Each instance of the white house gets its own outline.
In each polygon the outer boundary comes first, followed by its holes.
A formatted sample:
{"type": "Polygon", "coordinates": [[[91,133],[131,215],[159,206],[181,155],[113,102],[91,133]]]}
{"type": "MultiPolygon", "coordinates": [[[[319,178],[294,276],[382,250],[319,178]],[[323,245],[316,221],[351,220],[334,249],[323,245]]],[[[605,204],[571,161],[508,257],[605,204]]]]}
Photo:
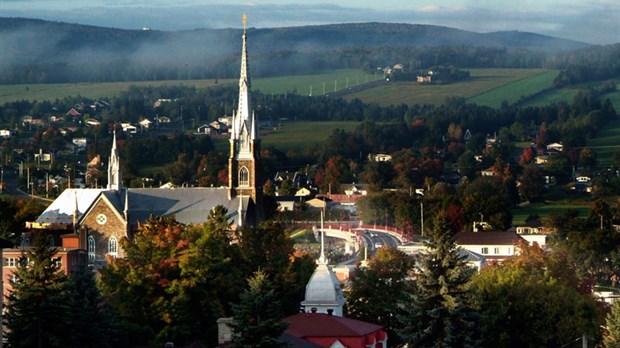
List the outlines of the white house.
{"type": "Polygon", "coordinates": [[[497,232],[486,231],[482,232],[461,232],[456,235],[456,243],[463,248],[483,256],[488,260],[492,260],[501,261],[505,259],[510,258],[518,254],[518,247],[520,242],[526,242],[525,239],[513,232],[497,232]]]}
{"type": "Polygon", "coordinates": [[[560,143],[550,143],[552,144],[548,144],[546,148],[548,152],[549,151],[562,152],[563,150],[563,145],[560,143]]]}
{"type": "Polygon", "coordinates": [[[136,134],[137,132],[137,127],[133,125],[130,123],[121,123],[121,126],[124,132],[127,133],[132,134],[136,134]]]}
{"type": "Polygon", "coordinates": [[[12,136],[11,131],[6,129],[1,129],[0,132],[0,138],[8,139],[9,138],[12,136]]]}

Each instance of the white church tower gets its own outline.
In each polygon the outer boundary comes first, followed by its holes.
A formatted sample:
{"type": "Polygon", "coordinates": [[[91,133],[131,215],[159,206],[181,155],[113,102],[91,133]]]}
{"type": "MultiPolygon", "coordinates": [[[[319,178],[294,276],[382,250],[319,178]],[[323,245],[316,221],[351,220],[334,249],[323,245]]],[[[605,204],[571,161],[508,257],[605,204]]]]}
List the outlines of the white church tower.
{"type": "Polygon", "coordinates": [[[120,159],[116,145],[116,130],[114,130],[111,150],[111,154],[109,159],[108,168],[108,177],[107,190],[122,190],[122,178],[120,165],[120,159]]]}
{"type": "Polygon", "coordinates": [[[344,296],[338,280],[328,263],[324,250],[324,239],[323,216],[323,212],[321,212],[321,253],[317,262],[317,266],[306,287],[305,300],[300,303],[305,308],[306,312],[313,312],[331,314],[337,316],[343,316],[343,307],[346,300],[344,296]]]}

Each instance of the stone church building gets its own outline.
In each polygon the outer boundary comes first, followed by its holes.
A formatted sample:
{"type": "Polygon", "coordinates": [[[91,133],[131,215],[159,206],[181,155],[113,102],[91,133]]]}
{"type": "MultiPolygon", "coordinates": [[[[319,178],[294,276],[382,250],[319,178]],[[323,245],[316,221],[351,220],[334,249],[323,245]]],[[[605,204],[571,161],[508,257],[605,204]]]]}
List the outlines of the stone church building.
{"type": "Polygon", "coordinates": [[[106,189],[67,189],[28,227],[53,230],[79,231],[80,245],[85,250],[90,264],[103,265],[107,256],[124,257],[123,251],[119,246],[119,241],[124,237],[131,239],[139,224],[143,222],[151,216],[174,216],[178,222],[186,224],[201,224],[207,221],[210,211],[219,204],[228,210],[228,218],[234,229],[246,224],[257,224],[262,216],[262,181],[259,173],[260,163],[260,142],[255,115],[252,108],[246,44],[246,32],[244,28],[242,40],[241,71],[239,82],[238,108],[233,114],[230,138],[230,151],[228,165],[228,186],[215,188],[193,187],[171,188],[127,188],[122,185],[121,160],[116,145],[116,133],[114,136],[108,168],[108,181],[106,189]]]}

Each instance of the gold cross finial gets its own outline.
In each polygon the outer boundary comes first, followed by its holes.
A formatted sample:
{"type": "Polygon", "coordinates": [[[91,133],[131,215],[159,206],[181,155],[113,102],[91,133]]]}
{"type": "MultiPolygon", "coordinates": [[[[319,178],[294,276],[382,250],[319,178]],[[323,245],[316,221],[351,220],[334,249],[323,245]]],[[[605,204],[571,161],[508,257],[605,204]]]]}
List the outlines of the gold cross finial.
{"type": "Polygon", "coordinates": [[[243,20],[244,31],[246,29],[247,17],[245,13],[243,15],[242,21],[243,20]]]}

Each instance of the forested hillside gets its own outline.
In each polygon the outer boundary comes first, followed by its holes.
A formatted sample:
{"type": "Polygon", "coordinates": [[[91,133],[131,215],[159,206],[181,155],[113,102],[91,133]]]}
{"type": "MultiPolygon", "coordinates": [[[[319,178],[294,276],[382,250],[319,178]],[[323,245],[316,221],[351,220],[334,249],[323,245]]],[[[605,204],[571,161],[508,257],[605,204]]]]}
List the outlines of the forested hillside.
{"type": "MultiPolygon", "coordinates": [[[[39,83],[198,79],[235,77],[238,73],[241,33],[241,29],[203,29],[187,31],[124,30],[19,18],[0,18],[0,49],[2,56],[0,63],[0,83],[39,83]]],[[[452,65],[460,67],[557,67],[567,63],[562,51],[591,47],[583,43],[524,32],[501,32],[482,34],[439,26],[377,23],[362,23],[282,28],[248,29],[248,48],[252,53],[250,64],[254,77],[313,72],[324,69],[357,68],[373,69],[399,63],[411,69],[440,65],[452,65]]]]}

